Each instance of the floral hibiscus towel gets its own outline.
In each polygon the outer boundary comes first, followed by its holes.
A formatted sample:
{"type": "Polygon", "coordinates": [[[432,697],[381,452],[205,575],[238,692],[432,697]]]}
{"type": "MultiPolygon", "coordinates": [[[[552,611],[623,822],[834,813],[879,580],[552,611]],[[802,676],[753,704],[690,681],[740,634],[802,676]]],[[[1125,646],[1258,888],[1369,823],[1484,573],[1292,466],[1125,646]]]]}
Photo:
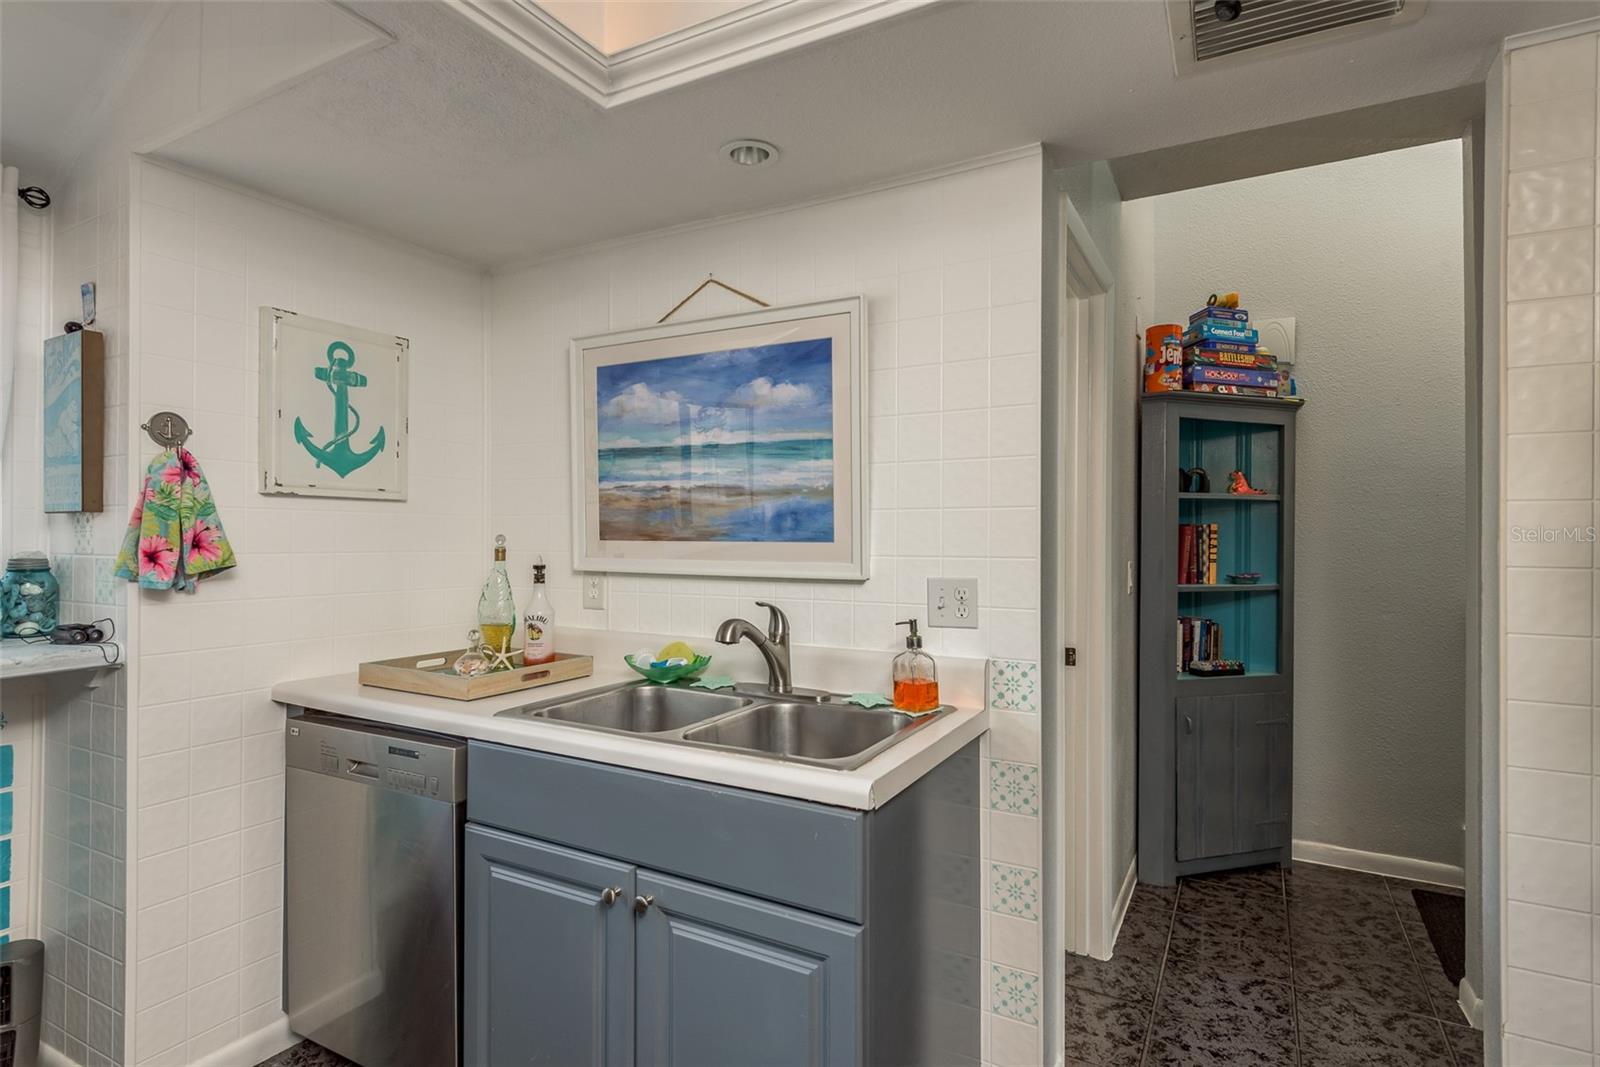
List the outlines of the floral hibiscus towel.
{"type": "Polygon", "coordinates": [[[163,452],[149,464],[140,498],[135,505],[116,564],[116,576],[137,582],[143,588],[193,590],[197,579],[236,566],[236,559],[223,531],[207,481],[193,455],[181,447],[163,452]]]}

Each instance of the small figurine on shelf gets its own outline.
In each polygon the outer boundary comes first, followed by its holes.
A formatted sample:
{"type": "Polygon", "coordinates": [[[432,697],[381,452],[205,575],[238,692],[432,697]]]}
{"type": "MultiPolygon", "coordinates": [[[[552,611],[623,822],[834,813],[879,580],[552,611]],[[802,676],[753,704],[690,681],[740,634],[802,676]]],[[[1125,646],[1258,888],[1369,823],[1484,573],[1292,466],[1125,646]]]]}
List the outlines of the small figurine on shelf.
{"type": "Polygon", "coordinates": [[[1228,493],[1239,495],[1265,495],[1266,490],[1254,488],[1250,486],[1242,470],[1233,470],[1229,476],[1228,493]]]}
{"type": "Polygon", "coordinates": [[[1209,477],[1204,468],[1195,467],[1187,469],[1180,468],[1180,491],[1192,493],[1210,493],[1209,477]]]}

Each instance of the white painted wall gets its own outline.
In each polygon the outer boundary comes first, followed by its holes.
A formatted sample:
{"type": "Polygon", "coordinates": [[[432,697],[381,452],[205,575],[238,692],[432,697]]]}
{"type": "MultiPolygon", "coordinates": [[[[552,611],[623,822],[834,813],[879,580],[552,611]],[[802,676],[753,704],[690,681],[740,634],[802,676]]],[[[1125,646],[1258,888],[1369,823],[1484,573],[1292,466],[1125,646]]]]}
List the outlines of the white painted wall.
{"type": "MultiPolygon", "coordinates": [[[[926,631],[929,652],[1036,659],[1038,652],[1039,263],[1037,154],[931,181],[569,255],[494,278],[491,336],[492,523],[510,539],[509,563],[520,602],[530,587],[534,555],[549,563],[551,594],[562,626],[709,636],[724,617],[755,613],[753,598],[775,596],[790,615],[797,644],[899,650],[893,620],[926,615],[926,578],[939,575],[978,577],[983,584],[979,629],[926,631]],[[868,296],[872,487],[871,580],[864,585],[611,576],[605,611],[582,610],[569,549],[567,345],[572,337],[653,323],[710,273],[776,304],[861,292],[868,296]]],[[[752,305],[712,288],[679,313],[677,320],[743,311],[752,305]]]]}
{"type": "Polygon", "coordinates": [[[1503,681],[1502,819],[1505,1064],[1592,1063],[1600,998],[1595,967],[1600,939],[1600,740],[1600,692],[1594,683],[1600,651],[1592,530],[1600,495],[1596,488],[1595,354],[1596,90],[1600,28],[1593,20],[1564,38],[1509,51],[1505,138],[1503,275],[1488,282],[1503,287],[1503,330],[1485,341],[1501,353],[1501,453],[1503,681]]]}
{"type": "MultiPolygon", "coordinates": [[[[44,1041],[77,1062],[122,1062],[125,1043],[126,803],[127,674],[120,670],[97,689],[78,688],[74,678],[54,684],[44,732],[41,916],[46,953],[44,1041]]],[[[112,581],[112,564],[127,518],[128,454],[127,157],[113,153],[81,161],[63,182],[53,185],[49,334],[59,334],[63,321],[82,319],[80,284],[96,283],[96,319],[90,328],[103,333],[105,357],[104,510],[99,514],[48,515],[49,553],[63,589],[63,618],[78,621],[112,618],[118,642],[127,647],[129,626],[125,585],[112,581]]]]}
{"type": "MultiPolygon", "coordinates": [[[[991,773],[1022,782],[1021,802],[992,793],[985,823],[986,939],[986,1053],[994,1063],[1038,1064],[1041,1003],[1039,783],[1039,399],[1041,161],[1036,149],[1006,161],[840,199],[603,246],[495,277],[490,331],[491,527],[511,539],[510,565],[519,602],[526,600],[534,555],[546,558],[559,626],[677,634],[706,641],[725,617],[762,617],[753,600],[770,598],[787,610],[794,627],[796,677],[803,684],[810,647],[876,649],[888,660],[903,644],[892,622],[926,614],[926,578],[937,575],[977,577],[983,585],[978,630],[927,630],[929,652],[1005,659],[1032,673],[1031,700],[996,701],[989,750],[991,773]],[[864,584],[611,576],[606,611],[583,610],[569,552],[569,440],[568,341],[575,336],[652,324],[710,273],[775,304],[865,293],[869,326],[872,577],[864,584]],[[1008,870],[1036,887],[1013,900],[997,890],[1008,870]]],[[[679,314],[691,318],[746,310],[749,304],[711,289],[679,314]]]]}
{"type": "MultiPolygon", "coordinates": [[[[107,92],[74,132],[78,151],[51,185],[49,308],[42,319],[47,334],[78,314],[78,282],[97,282],[100,328],[107,338],[107,512],[93,517],[45,517],[38,513],[37,479],[21,474],[17,525],[57,560],[72,617],[112,616],[131,653],[128,668],[88,695],[55,690],[46,704],[40,908],[52,962],[46,965],[45,1042],[74,1062],[125,1062],[143,1049],[163,1062],[189,1062],[238,1026],[256,1022],[230,993],[224,972],[244,976],[237,959],[221,972],[200,941],[205,923],[227,913],[228,879],[205,884],[208,919],[185,913],[178,983],[165,988],[165,1013],[154,1018],[156,1048],[138,1038],[139,1018],[130,1002],[144,986],[139,975],[139,824],[125,814],[141,792],[138,698],[143,673],[138,602],[128,612],[126,588],[109,577],[131,502],[130,489],[154,449],[135,427],[159,402],[210,423],[210,439],[194,442],[200,457],[223,459],[212,485],[235,495],[249,483],[241,461],[245,370],[225,365],[234,352],[199,324],[190,326],[190,369],[198,341],[218,341],[222,363],[195,398],[195,372],[156,364],[141,378],[142,270],[130,269],[144,206],[129,188],[138,164],[133,154],[379,39],[369,25],[330,3],[204,2],[168,6],[151,18],[107,92]],[[68,816],[90,804],[91,822],[68,816]],[[87,781],[74,770],[79,764],[94,769],[87,781]]],[[[204,705],[197,735],[239,736],[250,719],[226,703],[230,689],[246,686],[281,659],[249,652],[211,657],[185,685],[223,698],[204,705]]],[[[257,633],[207,629],[222,617],[207,605],[193,631],[176,629],[165,638],[195,645],[257,633]]],[[[188,235],[191,258],[229,252],[230,235],[195,221],[188,235]]],[[[20,394],[31,409],[14,411],[13,426],[38,437],[38,374],[20,394]]],[[[158,826],[157,842],[190,837],[189,805],[177,805],[158,826]]],[[[218,773],[244,777],[247,742],[235,741],[234,770],[226,750],[197,753],[194,763],[216,756],[218,773]]],[[[476,293],[470,320],[478,332],[473,374],[482,371],[482,317],[476,293]]],[[[223,822],[243,816],[220,794],[216,808],[197,808],[223,822]]],[[[176,339],[183,326],[158,313],[151,335],[176,339]]],[[[405,270],[405,255],[370,253],[384,270],[405,270]]],[[[157,221],[160,237],[180,247],[185,235],[157,221]]],[[[190,299],[219,298],[190,278],[190,299]]],[[[249,537],[241,520],[226,520],[230,535],[249,537]]],[[[210,857],[228,871],[225,840],[210,857]]],[[[160,661],[154,661],[156,702],[162,702],[160,661]]],[[[340,281],[347,291],[360,291],[366,277],[340,281]]],[[[268,625],[300,628],[277,612],[268,625]]],[[[239,910],[249,905],[232,877],[239,910]]],[[[190,754],[180,753],[186,785],[190,754]]],[[[388,277],[368,263],[365,275],[388,277]]],[[[161,768],[176,774],[178,756],[161,768]]]]}
{"type": "Polygon", "coordinates": [[[1464,428],[1462,173],[1460,142],[1451,141],[1152,198],[1155,294],[1152,321],[1181,322],[1215,290],[1237,290],[1254,318],[1294,316],[1298,325],[1297,377],[1308,400],[1297,425],[1294,838],[1460,867],[1463,860],[1464,684],[1463,464],[1464,428]]]}
{"type": "Polygon", "coordinates": [[[129,1059],[138,1064],[188,1064],[280,1021],[283,757],[283,711],[267,695],[277,680],[353,670],[360,661],[458,645],[474,619],[476,595],[489,562],[483,522],[484,280],[475,269],[148,162],[138,168],[139,238],[135,243],[140,321],[134,408],[142,412],[168,407],[188,414],[195,435],[190,443],[209,480],[241,566],[206,581],[194,596],[143,591],[136,597],[140,638],[134,738],[129,743],[138,771],[134,838],[137,982],[130,989],[137,1034],[129,1059]],[[411,339],[410,492],[404,503],[257,495],[257,309],[266,304],[411,339]]]}

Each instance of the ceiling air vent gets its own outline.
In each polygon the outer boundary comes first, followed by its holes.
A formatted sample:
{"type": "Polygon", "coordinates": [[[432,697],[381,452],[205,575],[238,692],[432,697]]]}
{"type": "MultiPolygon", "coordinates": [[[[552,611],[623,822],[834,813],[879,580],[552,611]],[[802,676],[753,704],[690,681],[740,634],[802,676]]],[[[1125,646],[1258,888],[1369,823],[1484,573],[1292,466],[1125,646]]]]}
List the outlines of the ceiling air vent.
{"type": "Polygon", "coordinates": [[[1222,65],[1229,58],[1251,58],[1382,31],[1420,18],[1427,0],[1169,0],[1168,11],[1178,75],[1222,65]]]}

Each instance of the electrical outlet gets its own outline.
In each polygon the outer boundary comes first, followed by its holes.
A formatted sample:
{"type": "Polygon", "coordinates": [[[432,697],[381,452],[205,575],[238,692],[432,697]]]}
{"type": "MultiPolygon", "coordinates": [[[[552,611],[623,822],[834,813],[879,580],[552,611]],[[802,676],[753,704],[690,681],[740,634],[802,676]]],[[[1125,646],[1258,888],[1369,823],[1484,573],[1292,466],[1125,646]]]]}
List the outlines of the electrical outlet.
{"type": "Polygon", "coordinates": [[[601,610],[605,608],[606,599],[605,577],[604,573],[585,573],[582,577],[582,602],[585,609],[601,610]]]}
{"type": "Polygon", "coordinates": [[[978,628],[979,589],[977,580],[969,578],[929,578],[928,583],[928,611],[927,626],[932,627],[961,628],[978,628]]]}

